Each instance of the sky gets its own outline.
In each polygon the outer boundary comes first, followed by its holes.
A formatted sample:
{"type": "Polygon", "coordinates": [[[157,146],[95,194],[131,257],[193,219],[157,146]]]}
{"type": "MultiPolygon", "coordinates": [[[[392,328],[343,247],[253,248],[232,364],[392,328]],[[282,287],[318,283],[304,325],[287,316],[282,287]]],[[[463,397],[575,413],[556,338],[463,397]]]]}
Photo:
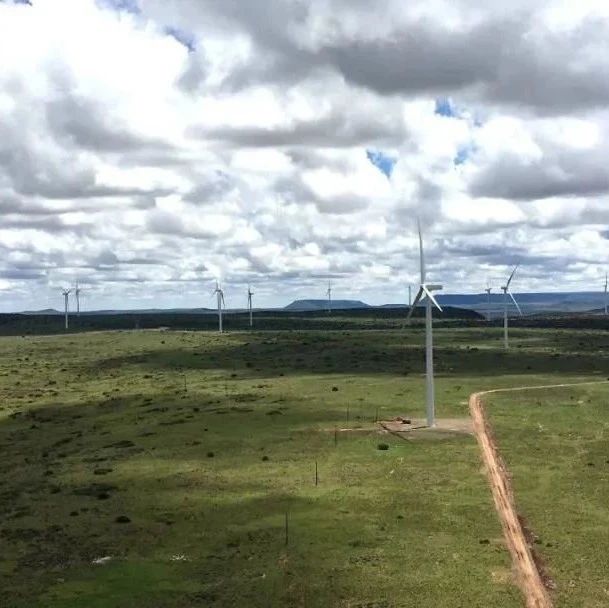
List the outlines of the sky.
{"type": "Polygon", "coordinates": [[[442,283],[446,293],[481,292],[489,284],[498,289],[515,264],[520,264],[513,291],[602,290],[609,259],[609,7],[607,0],[374,0],[29,0],[0,0],[0,312],[62,307],[61,288],[80,282],[84,308],[213,307],[214,280],[222,281],[228,307],[245,307],[249,283],[257,306],[282,306],[297,298],[323,298],[330,279],[335,299],[354,298],[373,304],[407,302],[408,286],[419,282],[416,218],[423,224],[428,280],[442,283]]]}

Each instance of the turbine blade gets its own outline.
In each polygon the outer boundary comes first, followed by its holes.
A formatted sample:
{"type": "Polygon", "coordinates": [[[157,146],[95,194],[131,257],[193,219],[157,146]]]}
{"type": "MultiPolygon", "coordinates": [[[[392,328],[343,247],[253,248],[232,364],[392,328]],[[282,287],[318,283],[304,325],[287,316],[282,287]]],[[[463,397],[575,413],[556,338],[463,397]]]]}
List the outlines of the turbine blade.
{"type": "Polygon", "coordinates": [[[517,302],[512,293],[508,291],[509,292],[507,292],[512,300],[518,311],[521,316],[522,316],[522,312],[517,302]]]}
{"type": "Polygon", "coordinates": [[[436,300],[431,292],[431,290],[430,292],[424,284],[421,289],[424,291],[427,296],[438,309],[438,310],[442,312],[442,309],[436,300]]]}
{"type": "Polygon", "coordinates": [[[421,300],[424,294],[423,288],[420,288],[411,306],[406,319],[410,319],[416,306],[421,300]]]}
{"type": "Polygon", "coordinates": [[[516,265],[511,274],[507,282],[506,287],[509,288],[509,286],[513,278],[515,273],[519,266],[520,265],[516,265]]]}

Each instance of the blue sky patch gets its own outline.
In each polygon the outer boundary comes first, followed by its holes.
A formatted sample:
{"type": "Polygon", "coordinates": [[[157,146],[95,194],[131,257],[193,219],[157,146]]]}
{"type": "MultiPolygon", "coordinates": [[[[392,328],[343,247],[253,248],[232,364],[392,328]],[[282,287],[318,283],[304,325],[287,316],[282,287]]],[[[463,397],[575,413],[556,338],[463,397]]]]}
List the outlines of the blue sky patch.
{"type": "Polygon", "coordinates": [[[367,149],[366,154],[369,161],[389,179],[390,178],[397,159],[379,151],[367,149]]]}
{"type": "Polygon", "coordinates": [[[435,107],[434,114],[446,117],[454,118],[458,117],[458,114],[452,103],[450,99],[446,98],[437,98],[435,101],[435,107]]]}
{"type": "Polygon", "coordinates": [[[465,163],[471,156],[474,153],[475,149],[474,145],[470,144],[467,144],[459,147],[456,155],[453,161],[456,166],[461,165],[465,163]]]}

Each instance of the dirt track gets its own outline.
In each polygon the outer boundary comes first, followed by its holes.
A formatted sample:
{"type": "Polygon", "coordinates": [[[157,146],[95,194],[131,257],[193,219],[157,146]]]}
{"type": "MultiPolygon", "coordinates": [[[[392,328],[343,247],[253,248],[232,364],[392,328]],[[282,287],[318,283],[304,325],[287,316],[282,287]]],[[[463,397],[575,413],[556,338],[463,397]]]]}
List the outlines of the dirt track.
{"type": "Polygon", "coordinates": [[[496,507],[502,526],[506,542],[511,555],[514,569],[528,608],[552,608],[552,601],[544,585],[526,538],[516,510],[512,489],[506,469],[495,444],[485,413],[482,396],[491,393],[507,392],[525,390],[544,389],[606,383],[608,381],[594,381],[588,382],[539,386],[520,387],[492,390],[471,394],[469,401],[469,407],[473,422],[474,431],[480,447],[496,507]]]}
{"type": "Polygon", "coordinates": [[[527,608],[552,608],[552,603],[547,591],[544,586],[528,545],[516,511],[511,488],[503,463],[497,451],[488,428],[481,399],[482,393],[475,393],[470,396],[469,406],[474,426],[474,430],[482,453],[497,512],[501,522],[506,542],[511,555],[519,585],[525,597],[527,608]]]}

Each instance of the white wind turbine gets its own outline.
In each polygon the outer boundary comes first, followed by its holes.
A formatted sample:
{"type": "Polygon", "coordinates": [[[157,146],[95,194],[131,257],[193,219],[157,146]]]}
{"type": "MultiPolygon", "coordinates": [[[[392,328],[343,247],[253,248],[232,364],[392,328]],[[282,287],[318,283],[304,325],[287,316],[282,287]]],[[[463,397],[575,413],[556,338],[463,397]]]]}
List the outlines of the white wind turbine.
{"type": "Polygon", "coordinates": [[[489,286],[487,282],[487,287],[484,291],[486,292],[487,296],[487,321],[490,322],[491,320],[491,293],[492,289],[490,285],[489,286]]]}
{"type": "Polygon", "coordinates": [[[330,315],[332,308],[332,299],[331,294],[332,296],[332,290],[331,283],[329,280],[328,284],[328,288],[326,293],[328,300],[328,307],[327,311],[330,315]]]}
{"type": "Polygon", "coordinates": [[[509,349],[508,329],[508,315],[509,297],[516,307],[520,315],[522,316],[522,312],[518,304],[513,295],[509,290],[510,284],[518,267],[518,264],[513,270],[507,281],[506,285],[501,287],[504,294],[504,348],[509,349]]]}
{"type": "Polygon", "coordinates": [[[217,304],[219,327],[219,332],[222,333],[223,331],[223,322],[222,311],[225,304],[223,291],[216,280],[216,284],[215,288],[214,293],[217,297],[217,304]]]}
{"type": "Polygon", "coordinates": [[[82,290],[79,287],[78,280],[75,284],[74,292],[76,303],[76,310],[77,316],[80,316],[80,294],[82,290]]]}
{"type": "Polygon", "coordinates": [[[604,291],[604,313],[606,317],[608,313],[608,303],[607,299],[608,295],[608,276],[606,272],[604,291]]]}
{"type": "Polygon", "coordinates": [[[70,289],[64,289],[66,288],[62,289],[62,294],[64,297],[64,309],[65,325],[65,329],[68,329],[69,323],[69,294],[73,291],[70,289]]]}
{"type": "Polygon", "coordinates": [[[255,294],[251,291],[251,287],[252,286],[248,285],[248,302],[249,320],[249,324],[251,328],[253,325],[253,319],[252,300],[252,295],[254,295],[255,294]]]}
{"type": "Polygon", "coordinates": [[[424,255],[423,242],[421,231],[420,223],[417,219],[420,250],[420,285],[419,290],[411,307],[408,314],[409,319],[418,303],[424,298],[426,298],[425,330],[426,342],[426,407],[427,423],[428,427],[435,427],[435,399],[434,384],[433,349],[432,303],[438,310],[443,311],[431,292],[443,289],[441,284],[426,284],[426,271],[424,255]]]}

